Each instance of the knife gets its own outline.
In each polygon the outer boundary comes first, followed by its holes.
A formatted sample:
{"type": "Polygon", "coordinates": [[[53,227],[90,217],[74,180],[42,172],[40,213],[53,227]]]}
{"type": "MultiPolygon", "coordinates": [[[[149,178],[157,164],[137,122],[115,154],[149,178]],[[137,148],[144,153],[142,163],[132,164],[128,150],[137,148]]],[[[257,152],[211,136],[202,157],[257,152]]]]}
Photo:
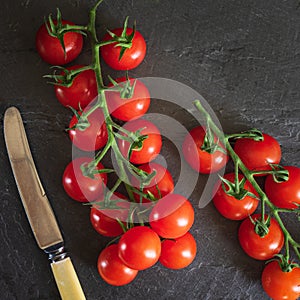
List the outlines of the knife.
{"type": "Polygon", "coordinates": [[[71,260],[65,251],[63,238],[51,207],[38,175],[29,146],[20,112],[16,107],[11,107],[6,110],[4,117],[4,137],[10,162],[19,193],[33,233],[38,245],[48,256],[51,261],[51,267],[60,295],[63,300],[81,300],[86,299],[71,260]]]}

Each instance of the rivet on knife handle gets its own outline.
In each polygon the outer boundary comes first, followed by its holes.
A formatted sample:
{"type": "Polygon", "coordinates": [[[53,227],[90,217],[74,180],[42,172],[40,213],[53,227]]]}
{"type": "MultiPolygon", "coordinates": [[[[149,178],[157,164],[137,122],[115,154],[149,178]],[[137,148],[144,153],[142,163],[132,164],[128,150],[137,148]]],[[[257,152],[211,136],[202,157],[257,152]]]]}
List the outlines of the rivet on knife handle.
{"type": "Polygon", "coordinates": [[[8,154],[14,176],[24,208],[38,246],[48,254],[50,260],[52,261],[51,266],[59,291],[63,300],[84,300],[85,297],[72,263],[64,250],[63,238],[53,212],[38,175],[29,146],[21,116],[17,108],[11,107],[6,110],[4,117],[4,135],[8,154]]]}

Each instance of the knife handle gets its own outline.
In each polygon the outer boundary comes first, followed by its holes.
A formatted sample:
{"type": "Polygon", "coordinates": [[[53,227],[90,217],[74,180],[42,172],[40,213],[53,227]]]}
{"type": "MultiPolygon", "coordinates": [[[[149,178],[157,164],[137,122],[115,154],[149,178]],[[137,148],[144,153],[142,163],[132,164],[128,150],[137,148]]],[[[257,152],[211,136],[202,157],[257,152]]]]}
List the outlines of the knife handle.
{"type": "Polygon", "coordinates": [[[86,300],[78,278],[71,260],[68,256],[62,260],[55,262],[51,263],[52,270],[59,292],[61,296],[62,300],[86,300]]]}

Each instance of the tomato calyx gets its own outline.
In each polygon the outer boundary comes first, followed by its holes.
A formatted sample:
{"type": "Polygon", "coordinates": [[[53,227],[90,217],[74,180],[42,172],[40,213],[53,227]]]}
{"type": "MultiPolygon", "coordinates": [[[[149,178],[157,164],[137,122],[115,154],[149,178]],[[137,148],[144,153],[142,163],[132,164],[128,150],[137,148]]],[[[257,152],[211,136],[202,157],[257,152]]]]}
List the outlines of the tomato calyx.
{"type": "Polygon", "coordinates": [[[67,24],[63,24],[62,20],[62,16],[60,11],[57,7],[57,11],[56,20],[54,21],[52,17],[52,14],[49,14],[48,19],[47,21],[45,17],[45,24],[47,31],[50,36],[58,39],[63,49],[65,57],[66,55],[66,50],[64,42],[64,34],[68,32],[74,32],[79,33],[85,36],[86,36],[86,31],[85,33],[86,28],[82,26],[73,25],[67,24]]]}
{"type": "Polygon", "coordinates": [[[271,221],[271,216],[270,218],[269,214],[265,220],[261,219],[261,220],[258,219],[254,220],[250,215],[249,217],[251,221],[254,225],[254,229],[255,233],[259,235],[260,237],[264,237],[265,236],[269,233],[269,229],[271,221]]]}
{"type": "Polygon", "coordinates": [[[201,150],[211,154],[215,153],[216,151],[220,151],[226,154],[226,150],[222,147],[220,146],[218,138],[216,141],[216,139],[210,128],[208,124],[207,125],[202,145],[200,148],[201,150]]]}
{"type": "Polygon", "coordinates": [[[244,188],[246,182],[246,178],[244,176],[240,181],[237,176],[237,180],[234,182],[232,182],[225,178],[221,176],[219,176],[222,182],[222,187],[224,191],[226,194],[235,198],[238,200],[243,200],[246,196],[250,196],[254,198],[257,198],[257,196],[248,190],[244,188]]]}
{"type": "Polygon", "coordinates": [[[299,266],[299,264],[292,261],[290,261],[289,256],[280,253],[273,256],[275,257],[267,262],[267,263],[273,261],[277,261],[280,267],[283,272],[290,272],[294,269],[292,268],[298,268],[299,266]]]}
{"type": "MultiPolygon", "coordinates": [[[[113,91],[119,92],[121,100],[122,99],[131,99],[133,96],[137,80],[135,79],[131,85],[130,79],[128,76],[128,72],[126,72],[126,80],[123,82],[119,83],[116,81],[110,76],[108,76],[109,80],[113,86],[112,92],[113,91]]],[[[106,90],[110,90],[112,89],[108,89],[106,90]]]]}
{"type": "Polygon", "coordinates": [[[263,141],[264,139],[263,134],[259,129],[253,128],[248,130],[247,130],[237,134],[232,134],[228,135],[228,138],[233,139],[247,138],[252,139],[255,141],[263,141]]]}
{"type": "Polygon", "coordinates": [[[120,47],[121,49],[119,56],[119,61],[121,60],[126,50],[132,47],[132,41],[134,37],[136,30],[136,23],[135,21],[132,28],[132,32],[128,35],[126,32],[128,27],[128,21],[129,17],[127,16],[124,21],[122,33],[119,35],[117,35],[111,31],[107,30],[108,34],[113,38],[109,40],[99,44],[100,47],[103,46],[110,44],[115,43],[114,47],[120,47]]]}
{"type": "Polygon", "coordinates": [[[90,163],[83,163],[80,167],[81,173],[82,171],[83,176],[88,177],[92,179],[94,179],[96,174],[109,173],[115,172],[115,170],[113,169],[105,168],[101,169],[97,169],[96,166],[97,165],[93,159],[90,163]]]}
{"type": "Polygon", "coordinates": [[[281,183],[287,181],[289,178],[289,171],[287,170],[282,166],[278,164],[270,164],[271,167],[273,171],[272,173],[273,179],[276,183],[281,183]]]}

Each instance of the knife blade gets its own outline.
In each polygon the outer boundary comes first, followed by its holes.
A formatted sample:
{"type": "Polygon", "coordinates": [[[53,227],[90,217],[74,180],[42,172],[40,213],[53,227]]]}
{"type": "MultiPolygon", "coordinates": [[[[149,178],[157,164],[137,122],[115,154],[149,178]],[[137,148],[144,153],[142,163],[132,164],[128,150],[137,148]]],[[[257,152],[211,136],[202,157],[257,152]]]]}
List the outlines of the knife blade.
{"type": "Polygon", "coordinates": [[[20,112],[16,107],[10,107],[5,111],[4,118],[4,136],[8,155],[20,197],[37,244],[48,256],[51,261],[51,267],[58,289],[63,300],[83,300],[85,297],[78,278],[70,258],[67,254],[64,247],[64,241],[53,211],[51,207],[37,172],[31,152],[20,112]]]}

